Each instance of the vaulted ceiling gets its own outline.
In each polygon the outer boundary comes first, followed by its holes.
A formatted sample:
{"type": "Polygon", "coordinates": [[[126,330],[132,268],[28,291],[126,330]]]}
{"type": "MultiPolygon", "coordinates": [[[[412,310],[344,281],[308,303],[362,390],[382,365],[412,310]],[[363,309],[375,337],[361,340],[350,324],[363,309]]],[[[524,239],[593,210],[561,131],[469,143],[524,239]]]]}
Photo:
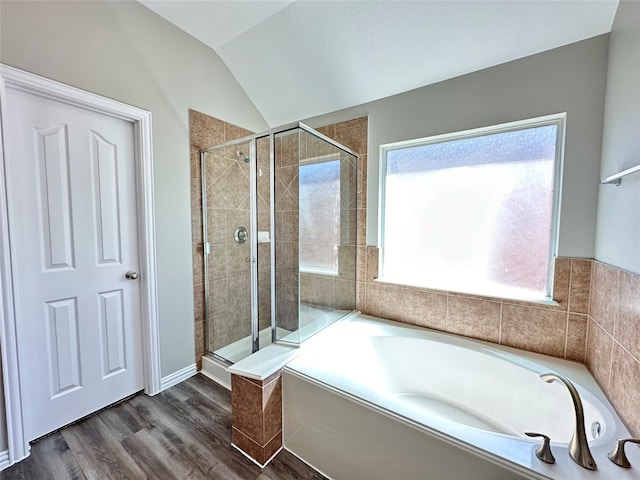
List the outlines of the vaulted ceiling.
{"type": "Polygon", "coordinates": [[[548,50],[610,31],[619,0],[519,0],[501,1],[479,0],[416,0],[412,1],[390,0],[341,1],[335,0],[198,0],[138,0],[143,4],[217,52],[271,127],[357,105],[548,50]]]}

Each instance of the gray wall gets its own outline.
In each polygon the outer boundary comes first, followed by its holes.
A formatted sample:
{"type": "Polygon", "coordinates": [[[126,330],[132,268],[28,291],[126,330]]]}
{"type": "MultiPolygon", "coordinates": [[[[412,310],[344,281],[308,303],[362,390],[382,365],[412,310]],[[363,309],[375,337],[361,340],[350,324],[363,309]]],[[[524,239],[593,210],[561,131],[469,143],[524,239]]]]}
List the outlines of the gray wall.
{"type": "Polygon", "coordinates": [[[566,141],[559,240],[559,252],[560,256],[593,257],[599,168],[607,57],[608,35],[603,35],[522,59],[345,110],[307,120],[311,127],[369,114],[367,245],[377,245],[378,157],[380,144],[412,139],[503,123],[561,112],[567,112],[566,141]]]}
{"type": "MultiPolygon", "coordinates": [[[[603,134],[602,159],[600,174],[605,177],[634,166],[640,164],[640,2],[622,0],[619,5],[610,37],[603,134]]],[[[598,201],[595,258],[599,260],[629,271],[640,274],[640,172],[623,179],[620,187],[609,185],[600,185],[598,201]]]]}
{"type": "Polygon", "coordinates": [[[158,288],[162,377],[191,365],[194,360],[194,346],[188,111],[189,107],[255,131],[267,129],[266,123],[219,57],[210,49],[137,2],[16,2],[3,0],[0,4],[0,59],[3,63],[151,111],[153,116],[153,143],[155,174],[158,288]]]}

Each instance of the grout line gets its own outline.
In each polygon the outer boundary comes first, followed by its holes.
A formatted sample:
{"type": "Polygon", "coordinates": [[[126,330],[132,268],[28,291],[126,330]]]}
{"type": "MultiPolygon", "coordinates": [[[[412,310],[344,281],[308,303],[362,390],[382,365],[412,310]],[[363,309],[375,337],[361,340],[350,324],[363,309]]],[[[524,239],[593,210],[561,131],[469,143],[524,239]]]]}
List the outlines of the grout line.
{"type": "Polygon", "coordinates": [[[587,315],[590,316],[591,314],[591,297],[593,290],[593,283],[595,264],[595,260],[590,260],[591,266],[590,270],[589,287],[588,297],[587,308],[587,315]]]}
{"type": "Polygon", "coordinates": [[[621,274],[621,270],[614,267],[616,270],[616,278],[615,283],[616,297],[616,305],[615,314],[613,319],[612,332],[612,336],[615,340],[618,328],[618,321],[621,304],[621,300],[620,296],[621,292],[620,278],[621,274]]]}
{"type": "Polygon", "coordinates": [[[572,294],[571,294],[573,271],[573,259],[569,259],[569,282],[567,296],[567,312],[571,312],[571,300],[572,294]]]}
{"type": "Polygon", "coordinates": [[[564,349],[563,358],[565,359],[567,358],[567,354],[569,341],[569,323],[570,313],[568,310],[567,312],[566,318],[565,333],[564,349]]]}
{"type": "Polygon", "coordinates": [[[613,337],[609,337],[611,338],[611,351],[609,361],[609,372],[607,380],[607,384],[606,388],[609,392],[611,389],[613,370],[613,361],[616,341],[613,337]]]}
{"type": "Polygon", "coordinates": [[[614,337],[613,340],[615,344],[616,344],[637,363],[640,364],[640,359],[638,358],[632,353],[614,337]]]}
{"type": "Polygon", "coordinates": [[[589,357],[589,344],[590,336],[591,324],[593,321],[590,315],[588,316],[587,317],[587,331],[585,336],[584,357],[584,364],[587,365],[589,357]]]}
{"type": "Polygon", "coordinates": [[[502,344],[502,331],[503,311],[503,301],[500,301],[500,313],[499,317],[498,334],[498,344],[502,344]]]}
{"type": "Polygon", "coordinates": [[[444,327],[445,331],[449,331],[448,327],[449,321],[449,309],[450,311],[449,302],[449,292],[446,292],[446,303],[444,327]]]}

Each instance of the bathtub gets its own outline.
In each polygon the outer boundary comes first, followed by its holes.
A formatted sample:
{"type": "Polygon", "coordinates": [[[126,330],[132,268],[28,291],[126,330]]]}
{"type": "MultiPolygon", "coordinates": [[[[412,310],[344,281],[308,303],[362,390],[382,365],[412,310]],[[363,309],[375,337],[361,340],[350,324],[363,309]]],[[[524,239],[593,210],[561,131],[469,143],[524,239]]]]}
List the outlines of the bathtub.
{"type": "Polygon", "coordinates": [[[577,363],[401,324],[355,313],[333,324],[302,345],[302,353],[286,366],[283,373],[283,435],[284,447],[329,477],[335,479],[474,479],[554,478],[563,479],[640,479],[640,449],[628,444],[627,453],[634,469],[622,469],[609,461],[605,455],[614,448],[615,440],[630,435],[584,366],[577,363]],[[545,372],[559,373],[571,379],[581,396],[590,448],[599,469],[594,472],[581,468],[568,456],[567,445],[574,431],[575,414],[568,390],[558,382],[547,384],[538,377],[545,372]],[[526,431],[543,433],[551,437],[556,464],[550,465],[539,461],[534,453],[541,441],[523,435],[526,431]]]}

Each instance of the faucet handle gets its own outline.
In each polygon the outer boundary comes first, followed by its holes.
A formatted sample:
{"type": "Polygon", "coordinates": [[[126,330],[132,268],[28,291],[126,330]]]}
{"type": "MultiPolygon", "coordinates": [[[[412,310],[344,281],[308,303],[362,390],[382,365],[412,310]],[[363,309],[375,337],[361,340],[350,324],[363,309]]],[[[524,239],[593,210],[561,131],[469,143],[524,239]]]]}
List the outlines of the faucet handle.
{"type": "Polygon", "coordinates": [[[531,432],[525,432],[525,435],[532,437],[542,437],[543,441],[542,445],[535,452],[537,457],[544,462],[551,464],[555,464],[555,458],[552,453],[550,446],[550,438],[546,435],[541,433],[531,432]]]}
{"type": "Polygon", "coordinates": [[[632,443],[640,444],[640,439],[630,438],[625,439],[618,439],[614,450],[608,454],[608,458],[614,463],[619,466],[625,468],[631,468],[631,465],[624,451],[624,446],[627,442],[632,443]]]}

